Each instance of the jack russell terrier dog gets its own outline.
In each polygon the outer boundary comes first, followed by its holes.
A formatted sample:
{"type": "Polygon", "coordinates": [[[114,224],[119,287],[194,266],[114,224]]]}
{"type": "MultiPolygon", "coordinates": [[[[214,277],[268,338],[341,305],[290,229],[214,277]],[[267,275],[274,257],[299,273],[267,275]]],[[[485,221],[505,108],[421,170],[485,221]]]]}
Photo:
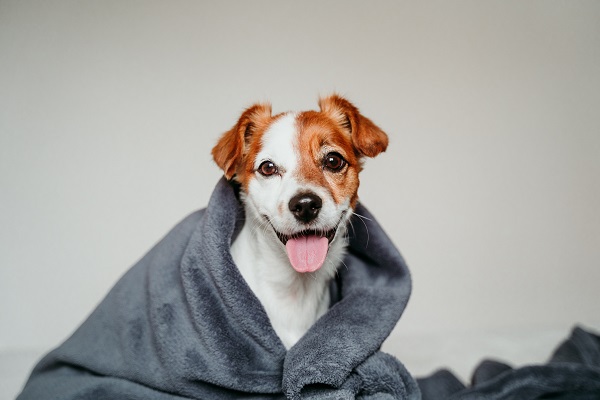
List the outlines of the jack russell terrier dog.
{"type": "Polygon", "coordinates": [[[214,161],[224,172],[225,177],[240,184],[240,195],[245,211],[245,223],[231,246],[231,255],[243,277],[262,304],[275,331],[287,349],[291,348],[329,307],[329,282],[343,261],[346,244],[347,224],[358,201],[359,174],[364,157],[374,157],[387,149],[388,136],[347,100],[337,95],[319,99],[320,111],[289,112],[272,115],[270,104],[256,104],[245,110],[234,127],[222,136],[212,151],[214,161]]]}

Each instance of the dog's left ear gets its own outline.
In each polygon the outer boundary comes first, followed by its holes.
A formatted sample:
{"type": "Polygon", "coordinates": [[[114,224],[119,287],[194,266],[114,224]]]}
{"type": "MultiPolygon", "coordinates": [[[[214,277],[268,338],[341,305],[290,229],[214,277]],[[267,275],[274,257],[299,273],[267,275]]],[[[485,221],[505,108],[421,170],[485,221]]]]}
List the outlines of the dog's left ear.
{"type": "Polygon", "coordinates": [[[224,172],[226,179],[230,180],[237,174],[247,153],[251,137],[257,130],[265,127],[271,118],[271,105],[259,103],[250,107],[243,112],[238,121],[231,129],[223,134],[216,145],[212,150],[213,158],[215,162],[224,172]]]}
{"type": "Polygon", "coordinates": [[[342,128],[350,133],[353,144],[356,149],[362,156],[373,157],[386,150],[388,143],[388,136],[377,126],[369,119],[361,115],[357,107],[341,96],[335,94],[328,97],[318,99],[320,110],[339,124],[342,128]]]}

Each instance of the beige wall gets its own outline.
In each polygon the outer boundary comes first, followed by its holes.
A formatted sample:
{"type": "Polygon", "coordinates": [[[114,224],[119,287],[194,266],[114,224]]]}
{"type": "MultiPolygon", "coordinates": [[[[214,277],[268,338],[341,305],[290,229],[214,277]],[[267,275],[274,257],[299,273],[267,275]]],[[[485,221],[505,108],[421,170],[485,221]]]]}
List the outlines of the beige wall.
{"type": "Polygon", "coordinates": [[[505,328],[568,327],[579,321],[599,329],[600,233],[600,1],[457,1],[423,2],[377,1],[273,2],[0,1],[0,349],[53,346],[66,337],[93,308],[124,271],[184,215],[205,205],[220,173],[208,155],[219,134],[232,126],[242,109],[257,100],[271,100],[275,110],[316,108],[316,96],[336,90],[346,95],[392,137],[388,152],[365,165],[360,196],[394,239],[410,265],[414,280],[413,298],[394,336],[468,331],[471,335],[505,328]]]}

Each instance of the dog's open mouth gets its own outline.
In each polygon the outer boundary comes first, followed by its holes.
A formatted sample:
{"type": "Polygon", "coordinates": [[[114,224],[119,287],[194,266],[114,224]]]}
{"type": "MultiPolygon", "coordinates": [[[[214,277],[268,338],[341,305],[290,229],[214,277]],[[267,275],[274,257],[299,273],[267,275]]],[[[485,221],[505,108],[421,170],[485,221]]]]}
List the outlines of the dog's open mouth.
{"type": "Polygon", "coordinates": [[[314,272],[321,268],[327,255],[329,244],[333,239],[338,227],[327,231],[317,230],[304,230],[291,235],[286,235],[281,233],[274,229],[280,241],[285,245],[287,254],[292,267],[298,272],[303,273],[310,272],[314,272]]]}
{"type": "Polygon", "coordinates": [[[276,230],[275,232],[280,241],[285,245],[287,245],[287,242],[291,239],[297,239],[304,236],[313,236],[322,237],[327,239],[329,244],[333,239],[337,229],[337,227],[328,231],[316,230],[313,229],[309,230],[305,230],[291,235],[286,235],[281,233],[276,230]]]}

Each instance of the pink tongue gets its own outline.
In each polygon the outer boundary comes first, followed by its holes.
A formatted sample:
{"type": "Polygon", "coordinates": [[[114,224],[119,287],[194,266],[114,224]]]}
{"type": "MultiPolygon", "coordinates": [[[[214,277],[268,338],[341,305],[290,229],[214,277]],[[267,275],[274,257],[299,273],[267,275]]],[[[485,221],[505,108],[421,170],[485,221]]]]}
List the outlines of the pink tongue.
{"type": "Polygon", "coordinates": [[[291,238],[287,241],[286,246],[288,257],[294,269],[298,272],[303,273],[316,271],[323,265],[328,251],[328,238],[311,235],[312,236],[302,236],[298,238],[291,238]]]}

